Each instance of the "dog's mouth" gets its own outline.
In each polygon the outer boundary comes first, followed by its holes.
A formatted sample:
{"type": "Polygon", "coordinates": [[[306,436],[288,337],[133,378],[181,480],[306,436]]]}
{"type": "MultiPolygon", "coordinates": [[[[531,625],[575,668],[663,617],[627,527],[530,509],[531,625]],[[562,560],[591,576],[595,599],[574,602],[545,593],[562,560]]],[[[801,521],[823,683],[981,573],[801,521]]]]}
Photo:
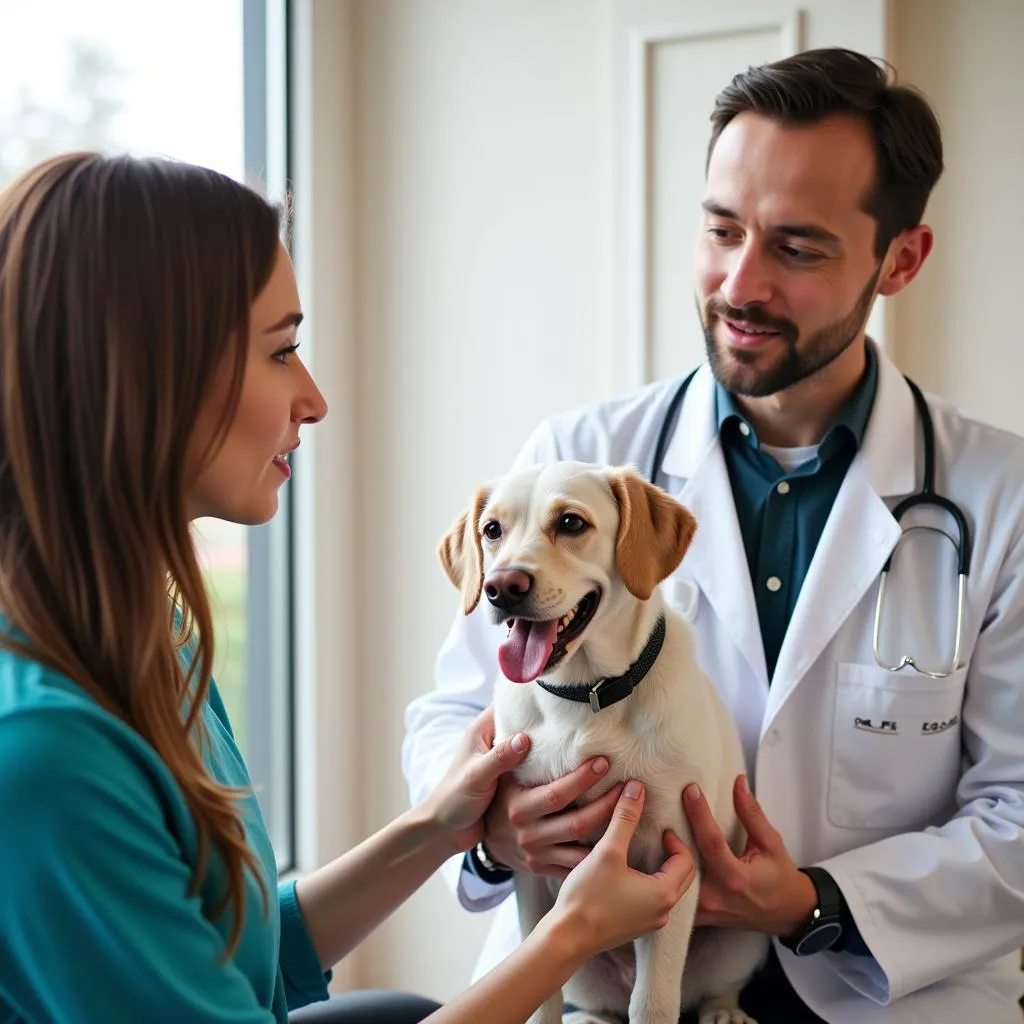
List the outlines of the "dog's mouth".
{"type": "Polygon", "coordinates": [[[567,655],[569,646],[580,637],[593,617],[601,598],[600,589],[590,592],[569,612],[560,619],[542,620],[515,618],[508,620],[509,634],[498,650],[499,663],[503,673],[510,681],[520,683],[531,682],[556,665],[567,655]]]}

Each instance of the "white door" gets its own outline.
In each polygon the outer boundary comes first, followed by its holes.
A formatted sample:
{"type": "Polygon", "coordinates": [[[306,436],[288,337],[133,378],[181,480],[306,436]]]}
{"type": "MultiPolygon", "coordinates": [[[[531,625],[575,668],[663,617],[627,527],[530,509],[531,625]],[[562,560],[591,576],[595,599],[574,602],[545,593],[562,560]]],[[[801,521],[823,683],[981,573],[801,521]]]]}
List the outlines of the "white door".
{"type": "MultiPolygon", "coordinates": [[[[710,114],[716,93],[739,71],[810,47],[844,45],[878,57],[886,57],[885,1],[870,0],[854,5],[842,0],[811,0],[799,5],[763,0],[718,0],[712,5],[685,0],[615,0],[613,26],[616,76],[616,196],[617,208],[616,285],[620,289],[619,372],[631,385],[687,372],[704,357],[704,345],[695,310],[691,271],[693,246],[699,222],[710,114]]],[[[877,306],[870,327],[871,335],[884,344],[881,304],[877,306]]]]}

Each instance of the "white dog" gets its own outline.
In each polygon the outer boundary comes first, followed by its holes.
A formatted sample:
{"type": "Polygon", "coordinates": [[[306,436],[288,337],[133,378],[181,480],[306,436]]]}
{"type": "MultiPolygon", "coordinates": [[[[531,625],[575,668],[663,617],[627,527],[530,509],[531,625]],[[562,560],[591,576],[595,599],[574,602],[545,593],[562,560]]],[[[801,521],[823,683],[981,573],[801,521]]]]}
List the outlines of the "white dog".
{"type": "MultiPolygon", "coordinates": [[[[467,615],[485,594],[496,622],[508,623],[509,633],[498,654],[502,672],[493,697],[499,738],[521,731],[531,736],[531,752],[515,774],[521,785],[549,783],[595,755],[607,755],[611,769],[586,797],[593,800],[622,779],[638,778],[647,788],[644,815],[629,849],[630,864],[651,873],[664,861],[663,832],[672,828],[697,855],[680,797],[689,782],[700,783],[723,833],[738,854],[746,838],[733,810],[733,783],[745,767],[738,734],[710,679],[698,668],[688,624],[664,602],[658,585],[677,569],[697,527],[693,517],[681,504],[628,468],[607,469],[581,463],[559,462],[515,472],[480,490],[441,542],[438,555],[450,579],[461,590],[467,615]]],[[[682,1010],[697,1006],[702,1024],[754,1024],[738,1007],[738,992],[767,955],[768,937],[754,933],[693,928],[700,882],[696,882],[677,905],[664,928],[588,962],[565,986],[566,998],[589,1013],[628,1014],[630,1024],[676,1024],[682,1010]]],[[[528,934],[553,904],[559,883],[552,878],[516,873],[516,892],[523,935],[528,934]]],[[[558,994],[535,1012],[530,1024],[559,1024],[564,1004],[558,994]]]]}

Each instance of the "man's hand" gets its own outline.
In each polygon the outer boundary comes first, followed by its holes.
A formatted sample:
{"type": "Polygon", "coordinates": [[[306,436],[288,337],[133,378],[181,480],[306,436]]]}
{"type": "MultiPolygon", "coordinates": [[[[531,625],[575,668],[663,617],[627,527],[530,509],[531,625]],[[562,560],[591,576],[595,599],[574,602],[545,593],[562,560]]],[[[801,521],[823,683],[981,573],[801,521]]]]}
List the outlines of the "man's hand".
{"type": "Polygon", "coordinates": [[[740,775],[734,785],[734,803],[737,815],[747,834],[747,845],[739,858],[733,853],[721,832],[697,784],[688,785],[683,795],[683,802],[696,844],[704,862],[696,924],[757,931],[780,936],[792,934],[807,920],[817,904],[817,893],[811,880],[797,869],[779,834],[767,820],[748,786],[745,776],[740,775]]]}
{"type": "Polygon", "coordinates": [[[584,808],[575,808],[575,801],[602,780],[608,768],[608,760],[602,756],[583,763],[573,772],[545,785],[529,788],[522,787],[508,774],[499,781],[496,796],[485,817],[484,841],[490,858],[513,869],[565,880],[571,869],[583,860],[590,848],[585,842],[592,833],[610,820],[622,788],[621,782],[584,808]]]}

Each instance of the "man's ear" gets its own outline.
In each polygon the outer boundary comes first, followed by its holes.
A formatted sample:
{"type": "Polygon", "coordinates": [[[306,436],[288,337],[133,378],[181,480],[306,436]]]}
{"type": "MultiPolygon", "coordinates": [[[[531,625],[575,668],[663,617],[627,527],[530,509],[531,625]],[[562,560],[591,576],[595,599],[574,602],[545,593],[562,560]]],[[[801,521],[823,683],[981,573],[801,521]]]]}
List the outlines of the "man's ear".
{"type": "Polygon", "coordinates": [[[609,471],[608,480],[619,508],[620,522],[616,544],[616,559],[619,572],[628,590],[640,600],[647,600],[657,585],[678,567],[696,532],[697,524],[691,512],[675,499],[643,478],[632,466],[609,471]]]}
{"type": "Polygon", "coordinates": [[[883,269],[878,284],[878,295],[889,297],[898,294],[916,277],[933,248],[934,237],[932,229],[928,225],[920,224],[903,232],[891,242],[889,251],[883,258],[883,269]]]}
{"type": "Polygon", "coordinates": [[[479,530],[480,517],[489,495],[485,488],[478,488],[468,508],[459,516],[440,542],[437,551],[439,560],[450,581],[461,591],[464,611],[467,615],[474,610],[479,601],[483,583],[483,556],[479,530]]]}

